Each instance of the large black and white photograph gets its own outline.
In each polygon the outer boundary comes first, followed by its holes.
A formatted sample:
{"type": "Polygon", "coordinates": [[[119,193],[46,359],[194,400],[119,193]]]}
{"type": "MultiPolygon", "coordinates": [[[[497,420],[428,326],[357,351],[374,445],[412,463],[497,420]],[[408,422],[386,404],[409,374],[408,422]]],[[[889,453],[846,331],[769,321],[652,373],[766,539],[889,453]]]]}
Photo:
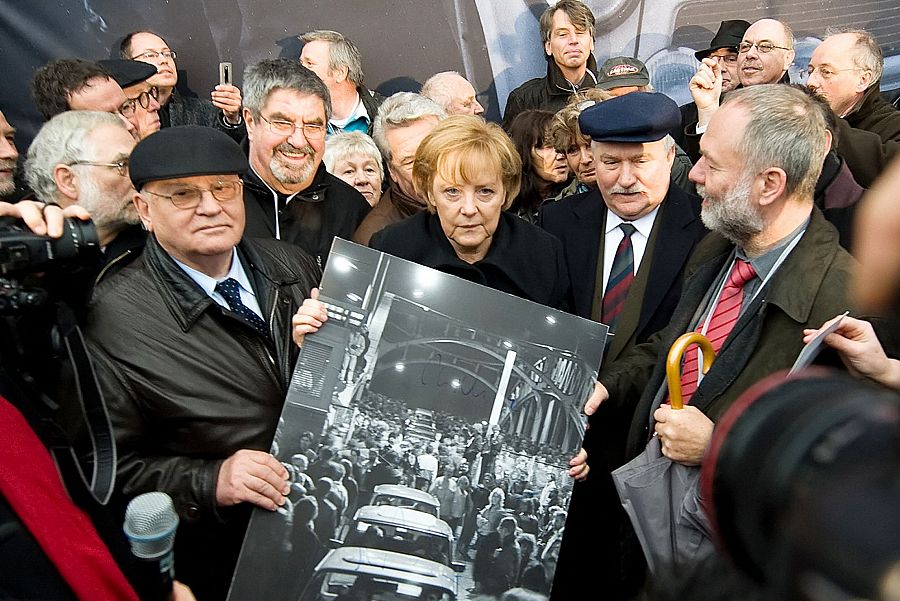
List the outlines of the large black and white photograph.
{"type": "Polygon", "coordinates": [[[606,341],[607,327],[339,239],[330,253],[319,297],[329,311],[324,327],[304,341],[271,452],[287,467],[291,481],[290,501],[276,512],[254,511],[228,598],[317,601],[445,601],[475,599],[521,586],[548,595],[553,581],[573,485],[567,462],[579,451],[585,428],[581,408],[593,386],[606,341]]]}

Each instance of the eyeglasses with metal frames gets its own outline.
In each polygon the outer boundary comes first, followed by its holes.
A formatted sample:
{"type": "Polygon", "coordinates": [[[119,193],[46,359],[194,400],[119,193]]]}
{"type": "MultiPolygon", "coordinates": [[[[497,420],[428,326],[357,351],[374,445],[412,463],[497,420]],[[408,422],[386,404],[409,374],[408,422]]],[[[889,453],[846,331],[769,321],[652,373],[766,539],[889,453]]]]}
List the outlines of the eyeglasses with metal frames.
{"type": "Polygon", "coordinates": [[[863,70],[857,67],[842,69],[836,69],[824,66],[819,67],[815,67],[809,64],[807,72],[807,77],[811,77],[814,73],[818,73],[819,77],[824,80],[829,80],[841,72],[863,70]]]}
{"type": "Polygon", "coordinates": [[[97,166],[102,167],[115,168],[118,175],[124,177],[128,175],[129,167],[129,158],[125,158],[115,162],[102,162],[79,160],[68,163],[69,166],[78,165],[97,166]]]}
{"type": "Polygon", "coordinates": [[[144,189],[141,192],[168,199],[176,208],[185,209],[194,209],[201,203],[203,192],[209,192],[213,198],[221,204],[228,203],[240,197],[240,192],[242,188],[243,182],[239,180],[237,181],[219,181],[210,188],[188,187],[174,191],[172,194],[163,194],[144,189]]]}
{"type": "Polygon", "coordinates": [[[312,140],[319,140],[324,138],[326,132],[326,128],[324,124],[314,123],[302,123],[300,124],[285,120],[271,120],[260,114],[260,118],[267,123],[270,131],[281,136],[291,136],[297,129],[301,129],[305,138],[312,140]]]}
{"type": "Polygon", "coordinates": [[[145,59],[150,60],[154,60],[161,57],[168,59],[175,60],[177,55],[175,51],[171,50],[158,51],[152,50],[148,50],[131,58],[135,60],[145,59]]]}
{"type": "Polygon", "coordinates": [[[755,46],[759,52],[765,54],[770,53],[776,49],[791,50],[791,48],[779,46],[769,42],[758,42],[760,43],[742,42],[738,46],[738,52],[742,54],[748,52],[755,46]]]}

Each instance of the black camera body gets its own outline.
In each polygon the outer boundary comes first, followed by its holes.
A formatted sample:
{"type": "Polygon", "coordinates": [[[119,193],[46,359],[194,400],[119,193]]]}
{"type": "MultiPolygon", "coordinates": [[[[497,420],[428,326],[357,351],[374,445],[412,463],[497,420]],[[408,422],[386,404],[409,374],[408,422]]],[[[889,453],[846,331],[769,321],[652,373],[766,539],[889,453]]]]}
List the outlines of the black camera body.
{"type": "Polygon", "coordinates": [[[14,315],[25,309],[43,306],[49,295],[41,288],[26,288],[18,281],[25,275],[46,269],[57,268],[73,263],[78,264],[100,252],[100,245],[96,230],[92,223],[74,219],[65,219],[63,235],[59,238],[51,238],[37,235],[18,225],[11,225],[0,228],[0,315],[14,315]]]}

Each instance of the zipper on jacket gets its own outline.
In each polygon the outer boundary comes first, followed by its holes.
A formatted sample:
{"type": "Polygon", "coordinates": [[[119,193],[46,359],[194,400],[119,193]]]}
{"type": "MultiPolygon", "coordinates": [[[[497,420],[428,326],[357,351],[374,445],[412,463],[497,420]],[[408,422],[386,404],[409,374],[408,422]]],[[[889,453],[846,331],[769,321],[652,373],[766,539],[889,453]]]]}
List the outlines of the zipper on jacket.
{"type": "Polygon", "coordinates": [[[116,264],[132,253],[133,252],[130,248],[113,259],[113,260],[106,264],[96,278],[95,277],[94,286],[96,287],[108,271],[110,269],[116,264]]]}

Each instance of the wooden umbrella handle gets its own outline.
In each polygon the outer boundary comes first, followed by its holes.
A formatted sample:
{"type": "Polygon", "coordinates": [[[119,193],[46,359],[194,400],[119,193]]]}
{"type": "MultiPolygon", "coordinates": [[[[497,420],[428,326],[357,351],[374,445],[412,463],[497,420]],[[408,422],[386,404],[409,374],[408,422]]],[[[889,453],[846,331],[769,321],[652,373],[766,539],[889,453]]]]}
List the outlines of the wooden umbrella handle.
{"type": "Polygon", "coordinates": [[[681,386],[681,365],[683,356],[689,346],[698,344],[703,354],[703,361],[702,372],[705,376],[711,367],[715,357],[715,352],[709,339],[698,332],[691,332],[682,335],[674,342],[669,351],[666,362],[666,374],[668,385],[671,409],[683,409],[683,402],[681,386]]]}

